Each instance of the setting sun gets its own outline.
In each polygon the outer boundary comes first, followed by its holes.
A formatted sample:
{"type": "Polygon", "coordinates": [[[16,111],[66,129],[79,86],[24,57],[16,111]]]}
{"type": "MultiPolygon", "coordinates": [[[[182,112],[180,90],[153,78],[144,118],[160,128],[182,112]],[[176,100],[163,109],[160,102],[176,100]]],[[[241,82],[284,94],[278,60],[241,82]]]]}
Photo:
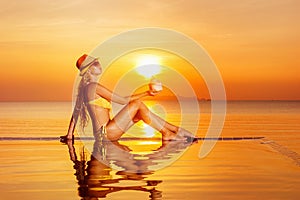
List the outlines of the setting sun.
{"type": "Polygon", "coordinates": [[[149,78],[153,76],[158,74],[161,70],[160,63],[160,58],[156,56],[152,55],[142,55],[142,56],[138,58],[136,65],[136,70],[138,73],[146,78],[149,78]]]}
{"type": "Polygon", "coordinates": [[[144,127],[145,137],[154,137],[155,135],[155,129],[154,129],[150,126],[146,124],[143,124],[144,127]]]}

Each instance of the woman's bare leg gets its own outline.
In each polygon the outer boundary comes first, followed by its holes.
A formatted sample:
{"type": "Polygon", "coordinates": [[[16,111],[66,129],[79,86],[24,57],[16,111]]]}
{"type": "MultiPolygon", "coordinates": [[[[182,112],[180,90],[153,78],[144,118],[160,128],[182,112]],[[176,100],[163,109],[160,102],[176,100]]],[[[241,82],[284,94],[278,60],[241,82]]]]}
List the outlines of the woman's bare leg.
{"type": "Polygon", "coordinates": [[[175,133],[177,133],[178,136],[194,138],[194,135],[190,132],[185,129],[174,125],[164,120],[157,115],[153,113],[150,110],[150,115],[158,121],[160,121],[160,123],[164,124],[164,127],[175,133]]]}
{"type": "Polygon", "coordinates": [[[147,124],[151,126],[162,133],[163,140],[178,139],[185,139],[180,136],[176,137],[176,134],[179,129],[178,127],[171,124],[162,119],[150,111],[145,104],[138,100],[131,102],[120,111],[107,125],[108,138],[112,140],[116,140],[120,138],[132,125],[140,120],[142,120],[147,124]]]}

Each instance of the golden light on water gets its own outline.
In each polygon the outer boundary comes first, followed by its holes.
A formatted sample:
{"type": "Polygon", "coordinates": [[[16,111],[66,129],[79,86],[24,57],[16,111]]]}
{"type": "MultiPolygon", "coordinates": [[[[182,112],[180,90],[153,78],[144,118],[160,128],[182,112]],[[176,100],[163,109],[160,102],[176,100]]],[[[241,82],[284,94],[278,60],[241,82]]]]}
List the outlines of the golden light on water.
{"type": "MultiPolygon", "coordinates": [[[[143,122],[144,121],[140,121],[135,124],[137,129],[140,131],[141,131],[142,135],[140,136],[144,137],[149,138],[157,137],[161,137],[161,134],[156,130],[149,125],[143,122]]],[[[144,101],[145,105],[154,113],[163,118],[165,118],[163,113],[163,111],[161,111],[160,107],[156,106],[158,105],[157,102],[153,101],[144,101]]]]}
{"type": "Polygon", "coordinates": [[[150,126],[141,121],[139,121],[139,122],[135,124],[142,130],[144,138],[145,137],[150,138],[156,136],[156,130],[150,126]]]}
{"type": "MultiPolygon", "coordinates": [[[[156,132],[157,132],[156,130],[147,124],[143,123],[142,125],[145,138],[146,137],[150,137],[148,138],[152,137],[157,136],[156,132]]],[[[150,110],[155,113],[156,112],[152,109],[155,107],[156,103],[155,101],[146,101],[144,102],[150,110]]]]}
{"type": "Polygon", "coordinates": [[[157,74],[161,71],[160,63],[161,59],[158,57],[150,54],[146,54],[141,56],[137,59],[136,68],[136,70],[140,75],[146,77],[144,78],[149,78],[157,74]]]}

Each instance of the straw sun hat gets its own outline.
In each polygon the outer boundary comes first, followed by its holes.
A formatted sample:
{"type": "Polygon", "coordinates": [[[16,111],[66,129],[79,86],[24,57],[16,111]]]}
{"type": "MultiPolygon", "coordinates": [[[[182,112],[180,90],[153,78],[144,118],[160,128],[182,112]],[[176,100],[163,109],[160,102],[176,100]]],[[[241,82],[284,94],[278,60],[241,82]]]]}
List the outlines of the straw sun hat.
{"type": "Polygon", "coordinates": [[[78,59],[76,63],[76,67],[80,70],[80,75],[84,75],[87,70],[88,70],[90,65],[96,60],[98,60],[98,58],[95,58],[86,54],[83,55],[78,59]]]}

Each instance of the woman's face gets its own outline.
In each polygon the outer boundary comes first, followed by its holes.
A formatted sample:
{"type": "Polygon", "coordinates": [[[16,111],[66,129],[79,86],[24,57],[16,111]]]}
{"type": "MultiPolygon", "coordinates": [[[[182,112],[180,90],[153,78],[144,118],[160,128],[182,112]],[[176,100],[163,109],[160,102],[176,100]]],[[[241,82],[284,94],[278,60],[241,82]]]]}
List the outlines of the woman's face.
{"type": "Polygon", "coordinates": [[[90,68],[91,74],[96,75],[100,75],[102,72],[102,68],[99,62],[97,61],[96,60],[90,68]]]}

